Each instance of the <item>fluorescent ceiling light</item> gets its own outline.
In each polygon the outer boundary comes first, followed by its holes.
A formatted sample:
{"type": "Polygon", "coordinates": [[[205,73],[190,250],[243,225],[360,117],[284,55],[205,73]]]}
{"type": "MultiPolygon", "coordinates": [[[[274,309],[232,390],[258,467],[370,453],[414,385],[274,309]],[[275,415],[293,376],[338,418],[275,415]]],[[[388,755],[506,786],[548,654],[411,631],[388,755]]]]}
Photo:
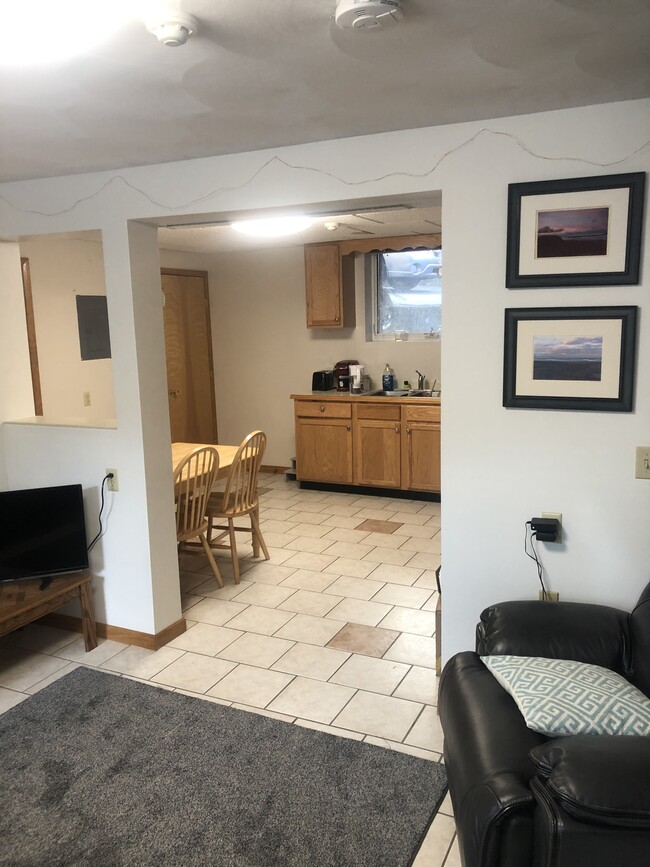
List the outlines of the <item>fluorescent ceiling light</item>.
{"type": "Polygon", "coordinates": [[[126,0],[111,0],[105,3],[98,3],[94,0],[14,0],[10,2],[0,1],[4,36],[0,59],[0,65],[23,67],[43,65],[69,59],[77,55],[85,53],[110,37],[116,29],[134,16],[133,3],[126,0]]]}
{"type": "Polygon", "coordinates": [[[313,219],[303,216],[293,216],[289,217],[281,217],[240,221],[231,223],[231,227],[236,231],[249,235],[260,237],[279,237],[294,234],[310,227],[313,223],[313,219]]]}

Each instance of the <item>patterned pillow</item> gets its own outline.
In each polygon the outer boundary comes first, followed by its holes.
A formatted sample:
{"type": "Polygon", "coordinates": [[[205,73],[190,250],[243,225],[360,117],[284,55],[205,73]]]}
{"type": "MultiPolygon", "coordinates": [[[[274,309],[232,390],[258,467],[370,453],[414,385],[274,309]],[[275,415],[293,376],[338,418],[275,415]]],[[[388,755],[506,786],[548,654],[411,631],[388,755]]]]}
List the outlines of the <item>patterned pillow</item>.
{"type": "Polygon", "coordinates": [[[504,655],[481,657],[483,662],[503,687],[511,694],[525,719],[528,728],[549,736],[560,736],[577,734],[650,735],[650,700],[621,676],[603,667],[574,661],[504,655]]]}

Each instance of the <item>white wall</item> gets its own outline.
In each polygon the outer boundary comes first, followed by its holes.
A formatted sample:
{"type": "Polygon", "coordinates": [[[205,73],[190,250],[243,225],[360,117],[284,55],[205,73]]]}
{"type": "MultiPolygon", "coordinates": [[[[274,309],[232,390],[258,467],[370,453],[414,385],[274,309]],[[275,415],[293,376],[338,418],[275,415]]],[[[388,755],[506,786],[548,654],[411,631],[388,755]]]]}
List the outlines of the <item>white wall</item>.
{"type": "Polygon", "coordinates": [[[416,383],[418,368],[432,381],[440,378],[440,341],[366,342],[363,257],[356,259],[356,327],[341,329],[306,329],[306,316],[304,254],[301,246],[214,255],[198,255],[161,249],[161,262],[168,267],[207,270],[209,278],[219,441],[237,444],[250,429],[263,428],[268,437],[265,465],[288,466],[295,453],[293,409],[290,393],[311,393],[311,375],[314,370],[332,368],[338,360],[354,358],[364,364],[376,387],[381,388],[381,374],[388,360],[400,381],[407,378],[416,383]]]}
{"type": "Polygon", "coordinates": [[[95,231],[84,238],[69,238],[50,235],[20,241],[20,254],[29,259],[43,408],[43,415],[47,417],[78,417],[87,421],[114,418],[115,414],[111,359],[81,360],[76,303],[76,295],[106,295],[105,289],[101,237],[95,231]],[[84,406],[83,393],[90,392],[90,406],[84,406]]]}
{"type": "MultiPolygon", "coordinates": [[[[481,609],[493,600],[537,596],[536,576],[522,549],[524,521],[540,510],[563,512],[567,541],[560,551],[543,553],[552,586],[565,599],[588,599],[630,607],[648,578],[650,483],[633,479],[633,445],[646,444],[650,427],[650,332],[647,251],[640,286],[506,291],[504,287],[507,184],[511,182],[649,170],[650,100],[577,109],[299,146],[279,150],[286,164],[269,163],[269,151],[120,171],[133,187],[109,183],[110,172],[0,186],[0,237],[98,227],[104,231],[107,287],[115,340],[128,342],[119,365],[114,363],[119,442],[117,460],[131,456],[138,484],[125,493],[126,509],[147,529],[140,545],[167,544],[172,517],[155,533],[149,509],[167,488],[147,471],[143,454],[152,452],[162,469],[166,430],[152,430],[163,418],[164,372],[161,317],[151,317],[148,333],[129,312],[128,294],[142,291],[132,275],[137,259],[153,287],[158,263],[142,239],[130,245],[127,269],[122,240],[126,220],[193,212],[190,202],[202,198],[202,211],[218,213],[323,202],[343,203],[354,197],[413,194],[441,188],[444,202],[445,264],[443,378],[443,654],[473,646],[473,627],[481,609]],[[635,411],[623,414],[506,410],[501,407],[503,310],[509,306],[601,305],[614,303],[640,306],[635,411]],[[110,292],[119,296],[122,316],[115,317],[110,292]],[[117,243],[107,245],[107,229],[117,243]]],[[[161,591],[150,575],[139,577],[172,606],[168,576],[161,591]]],[[[172,512],[169,495],[157,504],[161,516],[172,512]]],[[[47,466],[47,453],[33,452],[33,463],[47,466]]],[[[8,464],[14,449],[5,447],[8,464]]],[[[124,531],[130,547],[135,537],[124,531]]],[[[131,617],[148,616],[135,609],[131,617]]]]}

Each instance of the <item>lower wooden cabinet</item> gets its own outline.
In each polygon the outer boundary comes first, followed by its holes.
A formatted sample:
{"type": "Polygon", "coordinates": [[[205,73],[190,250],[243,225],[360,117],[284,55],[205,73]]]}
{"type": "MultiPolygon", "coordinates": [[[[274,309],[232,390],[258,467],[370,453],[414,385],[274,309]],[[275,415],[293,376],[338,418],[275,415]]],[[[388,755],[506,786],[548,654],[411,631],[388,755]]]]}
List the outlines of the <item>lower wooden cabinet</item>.
{"type": "Polygon", "coordinates": [[[297,480],[418,491],[440,493],[440,406],[390,401],[326,401],[295,399],[296,469],[297,480]]]}

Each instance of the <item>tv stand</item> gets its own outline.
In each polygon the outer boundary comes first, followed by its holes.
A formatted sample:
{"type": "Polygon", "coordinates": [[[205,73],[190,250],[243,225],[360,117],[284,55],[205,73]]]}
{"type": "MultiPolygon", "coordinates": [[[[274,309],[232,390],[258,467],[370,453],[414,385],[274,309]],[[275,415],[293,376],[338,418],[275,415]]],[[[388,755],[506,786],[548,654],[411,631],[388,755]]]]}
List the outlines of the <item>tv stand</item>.
{"type": "Polygon", "coordinates": [[[77,598],[80,603],[85,649],[89,651],[97,647],[96,629],[91,590],[92,575],[76,573],[52,578],[46,581],[40,578],[0,582],[0,637],[51,612],[65,603],[77,598]]]}

